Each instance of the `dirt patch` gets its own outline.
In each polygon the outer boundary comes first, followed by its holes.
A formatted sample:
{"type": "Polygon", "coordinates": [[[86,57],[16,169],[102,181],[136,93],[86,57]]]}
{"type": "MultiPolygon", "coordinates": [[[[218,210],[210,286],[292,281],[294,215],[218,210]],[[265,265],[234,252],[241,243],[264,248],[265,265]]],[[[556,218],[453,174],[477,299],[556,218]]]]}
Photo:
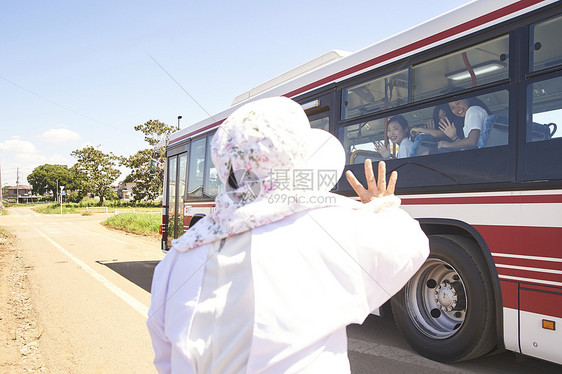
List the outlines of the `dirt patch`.
{"type": "Polygon", "coordinates": [[[0,232],[0,361],[0,373],[24,373],[29,372],[44,373],[49,372],[45,366],[40,346],[42,330],[37,324],[37,318],[30,293],[30,286],[28,276],[28,270],[22,257],[21,247],[16,237],[4,232],[0,232]]]}

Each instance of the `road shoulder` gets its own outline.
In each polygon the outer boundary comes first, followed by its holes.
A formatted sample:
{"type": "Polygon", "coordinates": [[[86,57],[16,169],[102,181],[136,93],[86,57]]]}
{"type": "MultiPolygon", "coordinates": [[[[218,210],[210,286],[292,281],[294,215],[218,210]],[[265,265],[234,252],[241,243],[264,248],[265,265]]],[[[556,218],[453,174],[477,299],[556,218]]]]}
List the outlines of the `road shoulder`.
{"type": "Polygon", "coordinates": [[[40,346],[41,330],[37,323],[37,317],[30,292],[30,284],[28,276],[29,269],[24,261],[20,244],[17,238],[13,235],[0,232],[0,279],[3,279],[0,283],[0,372],[5,373],[38,372],[36,373],[47,372],[40,346]]]}

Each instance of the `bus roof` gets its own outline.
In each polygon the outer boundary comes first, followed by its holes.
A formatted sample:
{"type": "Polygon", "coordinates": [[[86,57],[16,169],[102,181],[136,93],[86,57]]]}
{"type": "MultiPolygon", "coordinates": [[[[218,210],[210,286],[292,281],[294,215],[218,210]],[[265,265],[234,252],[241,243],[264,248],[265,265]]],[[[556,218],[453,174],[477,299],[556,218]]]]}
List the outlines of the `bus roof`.
{"type": "Polygon", "coordinates": [[[170,138],[169,145],[217,127],[238,107],[250,101],[273,96],[282,96],[293,97],[321,87],[362,73],[366,71],[392,62],[439,45],[553,3],[558,0],[475,0],[353,53],[338,51],[331,51],[254,88],[236,97],[231,107],[208,118],[176,132],[170,138]]]}
{"type": "Polygon", "coordinates": [[[272,88],[281,84],[297,78],[328,64],[347,56],[352,53],[339,50],[333,50],[283,74],[264,83],[236,97],[233,102],[232,106],[248,100],[272,88]]]}

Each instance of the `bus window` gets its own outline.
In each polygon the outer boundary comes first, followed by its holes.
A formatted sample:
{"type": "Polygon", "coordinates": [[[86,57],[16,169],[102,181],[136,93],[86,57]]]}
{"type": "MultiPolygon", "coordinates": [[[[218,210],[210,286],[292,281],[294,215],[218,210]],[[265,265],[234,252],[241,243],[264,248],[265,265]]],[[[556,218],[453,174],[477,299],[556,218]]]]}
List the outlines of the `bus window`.
{"type": "Polygon", "coordinates": [[[409,102],[409,97],[408,70],[406,69],[401,71],[360,84],[343,90],[342,95],[342,119],[348,119],[394,107],[405,104],[409,102]]]}
{"type": "Polygon", "coordinates": [[[216,168],[212,162],[211,151],[210,143],[211,137],[209,137],[207,142],[206,157],[206,166],[204,188],[204,193],[205,197],[213,198],[219,193],[222,188],[222,183],[219,178],[216,168]]]}
{"type": "Polygon", "coordinates": [[[562,130],[558,128],[562,121],[562,76],[552,79],[544,80],[529,85],[527,93],[528,107],[529,114],[526,129],[526,175],[533,179],[558,178],[562,177],[562,172],[559,165],[562,158],[562,130]]]}
{"type": "Polygon", "coordinates": [[[507,35],[470,47],[424,63],[413,66],[413,100],[417,101],[441,95],[454,88],[469,88],[508,78],[509,70],[509,61],[507,57],[509,53],[509,40],[507,35]]]}
{"type": "Polygon", "coordinates": [[[340,131],[340,138],[346,152],[346,164],[362,164],[366,158],[376,161],[383,160],[382,155],[376,151],[374,145],[376,141],[384,141],[385,135],[385,126],[384,119],[377,119],[379,120],[364,121],[343,127],[340,131]]]}
{"type": "Polygon", "coordinates": [[[408,126],[407,138],[413,143],[407,146],[411,149],[406,153],[400,153],[400,147],[403,143],[393,144],[393,139],[389,139],[387,135],[388,125],[393,116],[374,120],[358,122],[343,128],[339,134],[347,154],[347,164],[355,164],[362,163],[368,158],[376,161],[384,159],[413,157],[472,149],[506,145],[508,141],[508,91],[499,91],[477,97],[473,97],[442,103],[437,105],[400,114],[405,120],[408,126]],[[465,130],[468,126],[479,129],[478,137],[475,144],[462,147],[445,147],[454,143],[452,139],[459,141],[466,137],[465,130]],[[450,137],[440,130],[439,121],[446,116],[452,126],[450,137]],[[384,144],[391,155],[382,153],[375,143],[384,144]],[[464,111],[473,106],[479,107],[472,110],[470,116],[465,115],[464,111]],[[469,125],[465,123],[467,118],[473,123],[469,125]],[[447,143],[439,146],[439,141],[447,143]],[[455,110],[459,116],[454,115],[455,110]],[[466,106],[463,110],[462,103],[466,106]]]}
{"type": "Polygon", "coordinates": [[[417,111],[416,116],[423,122],[419,127],[415,126],[416,121],[412,121],[411,132],[413,139],[412,156],[431,154],[446,153],[477,148],[483,148],[507,145],[509,129],[508,124],[508,102],[509,96],[507,91],[499,91],[479,96],[455,99],[437,105],[431,109],[431,113],[417,111]],[[444,131],[440,126],[447,121],[451,124],[450,128],[444,131]],[[472,143],[465,139],[470,137],[474,139],[472,143]],[[470,135],[474,129],[478,131],[475,135],[470,135]]]}
{"type": "Polygon", "coordinates": [[[191,145],[189,161],[189,168],[187,194],[188,198],[203,197],[203,181],[205,169],[205,159],[207,138],[205,137],[191,142],[191,145]]]}
{"type": "Polygon", "coordinates": [[[562,17],[557,17],[531,26],[530,51],[530,70],[535,71],[562,64],[562,38],[559,37],[562,33],[562,17]]]}
{"type": "Polygon", "coordinates": [[[318,118],[320,119],[311,120],[310,123],[311,128],[316,128],[321,129],[327,131],[329,131],[329,117],[325,116],[327,117],[318,118]]]}

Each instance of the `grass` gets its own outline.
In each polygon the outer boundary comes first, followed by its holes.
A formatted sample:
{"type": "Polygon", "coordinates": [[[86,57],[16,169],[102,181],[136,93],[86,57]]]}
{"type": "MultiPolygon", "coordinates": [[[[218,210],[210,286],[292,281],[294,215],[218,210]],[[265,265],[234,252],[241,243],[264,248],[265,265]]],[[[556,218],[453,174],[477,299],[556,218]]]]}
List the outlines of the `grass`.
{"type": "Polygon", "coordinates": [[[101,223],[104,225],[113,228],[136,234],[154,236],[158,235],[159,228],[162,219],[161,215],[154,214],[132,213],[121,213],[109,218],[101,223]]]}
{"type": "MultiPolygon", "coordinates": [[[[103,208],[108,207],[108,213],[114,213],[114,210],[126,209],[130,210],[133,209],[137,212],[161,212],[161,202],[143,202],[136,205],[128,202],[123,202],[117,203],[113,201],[106,201],[103,208]]],[[[62,208],[62,214],[71,214],[73,213],[85,215],[91,215],[90,212],[86,213],[86,207],[95,208],[99,208],[99,200],[86,198],[79,203],[63,203],[62,208]]],[[[46,204],[34,205],[33,210],[42,214],[60,214],[61,210],[60,203],[50,203],[46,204]]],[[[93,213],[105,213],[105,210],[101,209],[95,209],[93,213]]]]}
{"type": "MultiPolygon", "coordinates": [[[[56,203],[51,204],[45,204],[36,206],[32,209],[36,212],[44,214],[61,214],[61,208],[60,204],[56,203]]],[[[77,213],[77,208],[76,204],[63,204],[62,211],[63,214],[77,213]]],[[[84,210],[85,212],[85,207],[84,210]]]]}

